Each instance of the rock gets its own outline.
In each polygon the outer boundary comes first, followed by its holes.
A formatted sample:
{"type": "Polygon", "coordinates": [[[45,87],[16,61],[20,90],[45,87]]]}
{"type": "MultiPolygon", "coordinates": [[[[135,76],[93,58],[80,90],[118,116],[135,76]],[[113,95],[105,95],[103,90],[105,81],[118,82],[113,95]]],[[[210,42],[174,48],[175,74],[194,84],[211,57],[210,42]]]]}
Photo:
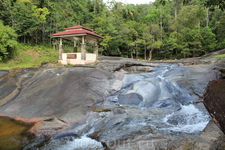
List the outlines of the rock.
{"type": "Polygon", "coordinates": [[[114,108],[113,111],[114,114],[123,114],[127,112],[123,109],[118,108],[114,108]]]}
{"type": "Polygon", "coordinates": [[[0,78],[2,78],[8,75],[9,73],[9,71],[5,70],[0,70],[0,78]]]}
{"type": "Polygon", "coordinates": [[[145,70],[145,72],[147,72],[151,71],[152,66],[159,65],[157,64],[147,63],[140,61],[128,58],[118,57],[112,57],[104,56],[100,56],[99,58],[100,62],[97,64],[97,68],[100,68],[107,71],[112,72],[118,71],[123,68],[126,70],[126,68],[128,68],[127,72],[129,70],[133,72],[145,70]]]}
{"type": "Polygon", "coordinates": [[[209,83],[206,90],[204,94],[204,97],[203,102],[205,106],[209,112],[215,122],[223,132],[225,135],[225,110],[224,112],[225,104],[225,100],[224,102],[225,94],[225,80],[214,80],[210,82],[209,83]]]}
{"type": "Polygon", "coordinates": [[[124,67],[123,69],[128,72],[148,72],[152,71],[152,67],[146,66],[134,66],[130,67],[124,67]]]}
{"type": "Polygon", "coordinates": [[[89,107],[92,111],[97,112],[107,112],[112,110],[109,108],[105,108],[104,106],[98,105],[96,106],[91,106],[89,107]]]}
{"type": "Polygon", "coordinates": [[[122,94],[118,96],[118,100],[119,104],[132,106],[136,106],[140,104],[143,100],[143,97],[140,95],[136,93],[131,93],[127,94],[122,94]]]}
{"type": "Polygon", "coordinates": [[[25,118],[29,119],[34,118],[43,118],[42,120],[50,118],[58,118],[57,122],[53,121],[44,121],[37,124],[33,133],[40,134],[55,134],[67,128],[71,128],[76,122],[77,125],[84,124],[86,119],[91,111],[87,106],[91,105],[100,101],[102,97],[109,95],[122,87],[122,81],[114,77],[114,74],[106,71],[93,68],[84,68],[78,67],[76,68],[52,68],[34,72],[27,72],[16,76],[6,77],[5,75],[7,86],[2,85],[2,97],[0,101],[1,105],[0,114],[3,114],[7,116],[25,118]],[[15,93],[16,88],[20,86],[20,90],[15,93]],[[59,120],[65,120],[63,122],[59,120]],[[64,122],[67,122],[66,126],[64,122]]]}
{"type": "Polygon", "coordinates": [[[213,68],[214,65],[199,65],[184,67],[174,64],[179,62],[170,62],[170,65],[166,64],[158,66],[160,62],[154,64],[151,62],[142,62],[125,58],[113,57],[100,57],[100,61],[91,67],[85,66],[80,66],[64,68],[53,68],[49,65],[45,65],[41,68],[36,70],[34,69],[18,70],[13,72],[0,72],[0,88],[3,92],[0,101],[0,114],[10,116],[14,118],[19,117],[24,122],[36,122],[35,126],[29,131],[39,136],[24,149],[36,148],[43,149],[63,149],[67,148],[76,149],[161,149],[178,149],[185,148],[185,143],[192,143],[187,147],[199,146],[206,147],[214,143],[203,143],[212,139],[216,141],[217,137],[208,139],[211,129],[200,137],[196,131],[191,129],[192,125],[200,123],[195,118],[199,117],[203,119],[200,131],[207,123],[209,118],[204,108],[198,109],[203,106],[193,103],[200,101],[208,81],[212,79],[218,78],[218,70],[213,68]],[[185,133],[186,128],[181,128],[188,122],[192,122],[188,128],[190,132],[185,133]],[[126,68],[132,71],[127,73],[126,68]],[[137,71],[143,71],[145,72],[134,73],[137,71]],[[173,131],[173,126],[177,129],[173,131]]]}
{"type": "Polygon", "coordinates": [[[30,132],[37,136],[41,137],[42,136],[47,136],[54,135],[60,130],[67,126],[67,123],[62,120],[60,120],[56,118],[52,119],[50,119],[44,120],[40,122],[35,124],[35,126],[31,128],[30,132]]]}

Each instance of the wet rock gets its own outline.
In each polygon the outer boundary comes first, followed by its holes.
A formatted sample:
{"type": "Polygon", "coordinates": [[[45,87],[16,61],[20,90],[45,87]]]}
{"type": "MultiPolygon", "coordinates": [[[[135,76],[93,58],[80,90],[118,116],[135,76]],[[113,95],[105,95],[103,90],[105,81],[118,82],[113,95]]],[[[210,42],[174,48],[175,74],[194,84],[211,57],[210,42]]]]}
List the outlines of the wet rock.
{"type": "Polygon", "coordinates": [[[63,138],[66,140],[68,139],[68,140],[72,141],[76,138],[80,138],[76,133],[72,132],[67,132],[69,133],[65,133],[59,134],[55,136],[54,135],[54,139],[58,139],[63,138]]]}
{"type": "Polygon", "coordinates": [[[98,105],[96,106],[91,106],[89,107],[92,111],[97,112],[107,112],[112,110],[109,108],[105,108],[104,106],[98,105]]]}
{"type": "Polygon", "coordinates": [[[113,111],[114,114],[123,114],[127,112],[124,110],[124,109],[114,108],[113,111]]]}
{"type": "Polygon", "coordinates": [[[124,67],[123,69],[128,72],[148,72],[152,71],[152,67],[146,66],[133,66],[129,67],[124,67]]]}
{"type": "Polygon", "coordinates": [[[143,97],[140,95],[136,93],[130,93],[128,94],[122,94],[118,96],[118,102],[123,105],[137,106],[138,105],[143,101],[143,97]]]}
{"type": "Polygon", "coordinates": [[[192,143],[199,142],[199,146],[204,147],[205,139],[210,135],[199,137],[195,137],[204,127],[207,123],[209,118],[204,109],[199,110],[196,104],[189,104],[191,102],[200,100],[207,82],[210,80],[218,77],[217,70],[213,70],[211,66],[200,65],[185,67],[181,67],[175,64],[158,66],[148,62],[143,62],[122,58],[115,58],[105,57],[98,62],[95,67],[88,68],[79,66],[68,68],[54,68],[48,67],[41,70],[33,70],[21,71],[13,77],[6,73],[0,80],[2,84],[8,83],[18,90],[18,94],[13,97],[6,96],[4,105],[0,106],[0,113],[14,117],[18,117],[39,120],[31,131],[37,135],[40,140],[35,141],[26,148],[55,149],[113,149],[178,149],[182,147],[182,140],[193,139],[192,143]],[[134,71],[141,71],[152,70],[149,72],[134,73],[123,70],[127,67],[136,69],[134,71]],[[199,123],[203,126],[198,130],[192,129],[192,125],[199,123]],[[182,128],[187,122],[191,122],[190,127],[182,128]],[[42,137],[52,137],[54,138],[45,139],[42,137]],[[194,119],[199,117],[203,120],[194,119]]]}
{"type": "Polygon", "coordinates": [[[153,103],[152,107],[161,108],[168,108],[166,109],[170,108],[175,109],[179,109],[180,107],[180,106],[175,100],[169,99],[167,100],[158,100],[154,103],[153,103]]]}

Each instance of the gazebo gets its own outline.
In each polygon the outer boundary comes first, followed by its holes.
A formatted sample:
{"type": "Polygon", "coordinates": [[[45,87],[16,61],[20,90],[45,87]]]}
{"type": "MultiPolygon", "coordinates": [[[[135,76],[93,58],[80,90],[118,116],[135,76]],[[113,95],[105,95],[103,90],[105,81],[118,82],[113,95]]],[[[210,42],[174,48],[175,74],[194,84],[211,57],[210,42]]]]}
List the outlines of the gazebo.
{"type": "Polygon", "coordinates": [[[56,33],[51,35],[52,38],[60,38],[59,51],[59,63],[66,64],[84,64],[91,63],[95,62],[98,56],[98,50],[97,39],[103,39],[103,37],[95,33],[90,29],[87,28],[80,25],[77,25],[75,26],[64,29],[66,30],[58,33],[56,33]],[[74,43],[74,48],[73,53],[63,53],[63,39],[67,39],[73,41],[74,43]],[[92,43],[94,43],[93,49],[94,53],[86,53],[86,45],[85,41],[92,41],[92,43]],[[77,41],[80,40],[82,41],[81,46],[81,53],[78,53],[77,50],[77,41]]]}

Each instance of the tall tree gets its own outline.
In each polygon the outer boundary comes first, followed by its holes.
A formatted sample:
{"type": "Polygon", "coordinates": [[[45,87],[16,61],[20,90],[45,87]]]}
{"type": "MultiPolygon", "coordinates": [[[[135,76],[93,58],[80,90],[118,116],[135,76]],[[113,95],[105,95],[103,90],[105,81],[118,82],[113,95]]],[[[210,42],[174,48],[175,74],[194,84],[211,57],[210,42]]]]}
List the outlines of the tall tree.
{"type": "Polygon", "coordinates": [[[201,32],[202,38],[202,48],[205,54],[212,52],[217,48],[217,45],[216,36],[209,27],[204,27],[206,28],[203,28],[201,32]]]}

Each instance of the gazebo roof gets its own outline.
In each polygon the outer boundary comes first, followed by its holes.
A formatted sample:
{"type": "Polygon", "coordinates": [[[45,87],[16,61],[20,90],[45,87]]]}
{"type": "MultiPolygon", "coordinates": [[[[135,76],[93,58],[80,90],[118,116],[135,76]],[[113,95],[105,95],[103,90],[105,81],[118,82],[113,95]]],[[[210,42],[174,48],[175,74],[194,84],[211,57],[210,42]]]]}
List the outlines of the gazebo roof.
{"type": "Polygon", "coordinates": [[[75,25],[77,26],[70,27],[65,29],[65,31],[59,32],[51,35],[51,37],[60,37],[70,39],[73,37],[80,37],[85,36],[89,39],[95,39],[102,38],[103,40],[103,37],[95,33],[90,29],[87,28],[80,25],[75,25]]]}

